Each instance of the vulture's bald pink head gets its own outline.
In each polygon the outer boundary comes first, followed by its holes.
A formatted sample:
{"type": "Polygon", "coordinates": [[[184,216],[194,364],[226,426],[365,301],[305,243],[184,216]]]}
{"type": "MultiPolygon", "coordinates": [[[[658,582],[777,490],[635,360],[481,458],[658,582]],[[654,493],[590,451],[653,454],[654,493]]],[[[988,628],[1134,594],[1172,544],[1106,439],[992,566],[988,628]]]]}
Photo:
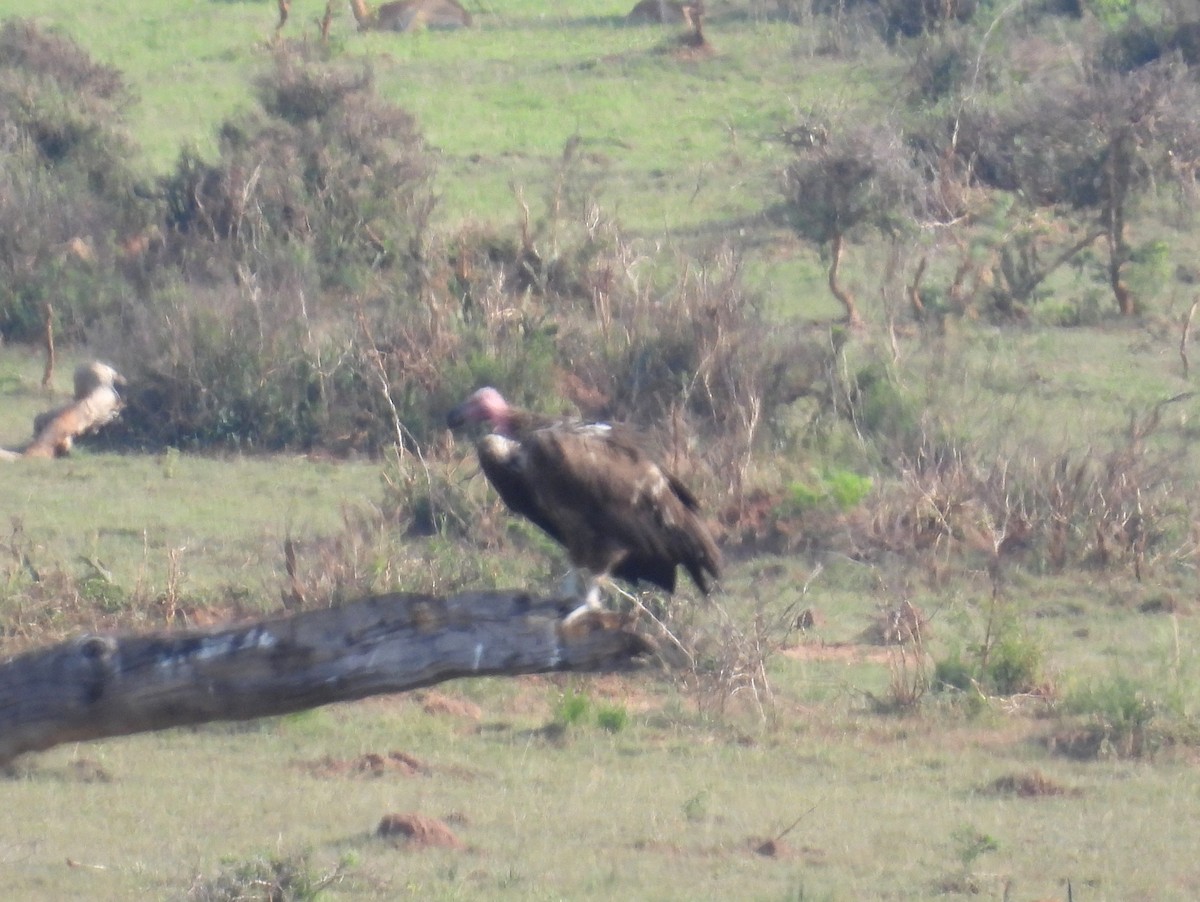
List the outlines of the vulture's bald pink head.
{"type": "Polygon", "coordinates": [[[479,389],[447,414],[447,425],[452,429],[466,424],[487,423],[495,433],[506,435],[511,426],[512,416],[512,409],[496,388],[488,386],[479,389]]]}

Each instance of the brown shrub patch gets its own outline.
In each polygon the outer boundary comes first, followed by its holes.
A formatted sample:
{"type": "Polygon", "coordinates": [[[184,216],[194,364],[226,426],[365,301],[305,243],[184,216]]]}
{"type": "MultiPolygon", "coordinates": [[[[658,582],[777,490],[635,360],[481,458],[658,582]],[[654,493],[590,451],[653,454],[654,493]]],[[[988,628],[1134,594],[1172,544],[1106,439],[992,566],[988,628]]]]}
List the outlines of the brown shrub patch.
{"type": "Polygon", "coordinates": [[[387,838],[398,837],[404,840],[408,846],[437,847],[456,849],[465,849],[464,844],[442,820],[414,813],[384,815],[376,830],[378,836],[387,838]]]}
{"type": "Polygon", "coordinates": [[[1076,728],[1057,731],[1046,738],[1045,743],[1050,752],[1078,760],[1094,760],[1099,758],[1106,741],[1105,731],[1089,728],[1076,728]]]}
{"type": "Polygon", "coordinates": [[[802,860],[812,864],[822,863],[827,855],[824,850],[808,846],[794,846],[781,837],[777,837],[766,839],[751,837],[747,842],[747,847],[752,854],[766,858],[781,860],[802,860]]]}
{"type": "Polygon", "coordinates": [[[999,795],[1014,795],[1024,798],[1033,798],[1049,796],[1080,795],[1079,790],[1069,789],[1061,785],[1038,770],[1033,770],[1022,773],[1007,775],[997,779],[988,786],[990,792],[999,795]]]}
{"type": "Polygon", "coordinates": [[[895,606],[881,611],[874,622],[865,630],[862,636],[863,641],[876,645],[901,645],[924,640],[928,635],[928,619],[917,606],[905,599],[895,606]]]}
{"type": "Polygon", "coordinates": [[[1138,605],[1138,611],[1145,614],[1188,614],[1188,607],[1186,603],[1172,594],[1167,593],[1149,599],[1138,605]]]}
{"type": "Polygon", "coordinates": [[[765,857],[774,858],[792,857],[792,849],[783,839],[773,839],[763,841],[755,839],[750,839],[750,845],[755,854],[765,857]]]}
{"type": "Polygon", "coordinates": [[[72,762],[69,768],[69,773],[73,779],[83,783],[111,783],[113,778],[110,773],[94,759],[82,758],[72,762]]]}
{"type": "Polygon", "coordinates": [[[823,626],[825,622],[825,616],[818,610],[811,607],[806,607],[797,614],[794,623],[794,627],[802,632],[823,626]]]}

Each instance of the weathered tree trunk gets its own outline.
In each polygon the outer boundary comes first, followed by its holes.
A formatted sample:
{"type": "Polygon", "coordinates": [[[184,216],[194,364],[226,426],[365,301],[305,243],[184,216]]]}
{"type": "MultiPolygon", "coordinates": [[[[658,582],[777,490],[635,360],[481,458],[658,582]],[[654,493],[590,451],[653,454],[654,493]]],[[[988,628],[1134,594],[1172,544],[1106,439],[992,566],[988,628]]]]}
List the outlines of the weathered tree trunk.
{"type": "Polygon", "coordinates": [[[860,327],[862,323],[853,294],[841,286],[839,281],[840,267],[844,243],[844,234],[839,230],[834,233],[831,244],[831,261],[828,273],[828,283],[832,294],[844,306],[846,313],[846,321],[848,325],[855,328],[860,327]]]}
{"type": "Polygon", "coordinates": [[[54,339],[54,311],[51,302],[44,302],[43,309],[45,319],[44,340],[44,346],[46,353],[46,361],[41,382],[42,389],[48,388],[53,378],[56,358],[54,339]]]}
{"type": "Polygon", "coordinates": [[[921,295],[920,285],[927,266],[927,257],[923,255],[919,261],[911,282],[906,287],[906,293],[914,316],[918,319],[924,319],[925,307],[921,295]]]}
{"type": "Polygon", "coordinates": [[[1116,300],[1119,312],[1123,316],[1133,316],[1136,311],[1135,301],[1128,287],[1122,279],[1122,269],[1130,256],[1126,236],[1125,215],[1133,179],[1135,148],[1135,139],[1131,128],[1123,128],[1110,143],[1105,169],[1105,185],[1107,196],[1102,214],[1109,250],[1108,274],[1110,287],[1116,300]]]}
{"type": "Polygon", "coordinates": [[[380,595],[342,606],[215,630],[120,637],[91,635],[20,655],[0,665],[0,765],[20,755],[60,744],[221,720],[244,720],[422,687],[458,677],[615,669],[648,648],[646,641],[624,627],[618,614],[588,613],[565,620],[575,602],[535,598],[517,591],[490,591],[447,597],[407,594],[380,595]]]}

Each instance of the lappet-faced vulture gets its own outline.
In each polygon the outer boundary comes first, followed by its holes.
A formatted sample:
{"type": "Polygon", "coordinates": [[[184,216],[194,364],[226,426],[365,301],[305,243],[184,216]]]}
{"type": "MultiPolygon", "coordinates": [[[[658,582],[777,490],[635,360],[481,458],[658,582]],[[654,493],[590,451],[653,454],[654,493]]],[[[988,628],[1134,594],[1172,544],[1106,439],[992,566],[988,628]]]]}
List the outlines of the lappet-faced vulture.
{"type": "Polygon", "coordinates": [[[477,443],[478,462],[508,508],[530,520],[566,549],[573,567],[590,574],[583,603],[590,609],[600,606],[599,580],[612,576],[634,584],[644,580],[670,592],[675,589],[677,567],[682,566],[703,593],[709,590],[711,578],[718,578],[722,559],[693,494],[677,478],[649,457],[622,428],[607,424],[558,421],[510,406],[496,389],[485,386],[447,414],[451,429],[471,423],[486,423],[492,430],[477,443]]]}

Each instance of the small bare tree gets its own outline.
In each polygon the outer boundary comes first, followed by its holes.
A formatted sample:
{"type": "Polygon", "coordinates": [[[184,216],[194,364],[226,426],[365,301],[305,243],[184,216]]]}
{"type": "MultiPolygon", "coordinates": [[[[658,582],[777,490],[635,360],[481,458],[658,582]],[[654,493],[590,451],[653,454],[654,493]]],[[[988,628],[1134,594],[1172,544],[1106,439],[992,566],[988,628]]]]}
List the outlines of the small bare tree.
{"type": "Polygon", "coordinates": [[[791,142],[797,149],[795,161],[785,171],[784,191],[790,223],[799,234],[827,249],[829,256],[828,284],[831,292],[845,310],[847,323],[855,327],[863,322],[854,295],[841,281],[841,266],[847,241],[855,234],[874,229],[892,238],[901,232],[923,206],[924,184],[913,153],[898,131],[886,124],[868,123],[794,129],[790,134],[804,139],[791,142]]]}

